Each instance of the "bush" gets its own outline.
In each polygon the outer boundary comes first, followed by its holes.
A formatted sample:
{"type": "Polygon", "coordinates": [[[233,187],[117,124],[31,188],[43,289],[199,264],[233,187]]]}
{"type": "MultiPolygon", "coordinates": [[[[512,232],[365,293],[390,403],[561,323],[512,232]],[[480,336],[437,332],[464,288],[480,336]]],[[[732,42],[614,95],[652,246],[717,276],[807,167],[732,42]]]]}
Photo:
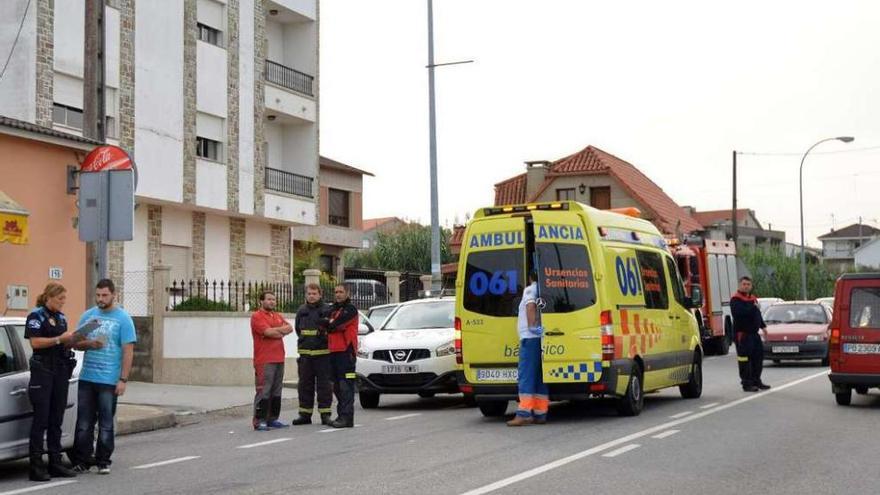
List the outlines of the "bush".
{"type": "Polygon", "coordinates": [[[236,311],[231,304],[221,301],[215,301],[202,297],[192,297],[176,305],[173,309],[173,311],[191,311],[193,312],[202,311],[231,312],[236,311]]]}
{"type": "MultiPolygon", "coordinates": [[[[798,256],[788,257],[781,248],[741,248],[738,255],[751,273],[756,293],[760,297],[777,297],[787,300],[801,300],[801,289],[800,260],[798,256]]],[[[828,271],[826,267],[817,262],[807,260],[807,293],[808,299],[833,295],[836,276],[828,271]]]]}

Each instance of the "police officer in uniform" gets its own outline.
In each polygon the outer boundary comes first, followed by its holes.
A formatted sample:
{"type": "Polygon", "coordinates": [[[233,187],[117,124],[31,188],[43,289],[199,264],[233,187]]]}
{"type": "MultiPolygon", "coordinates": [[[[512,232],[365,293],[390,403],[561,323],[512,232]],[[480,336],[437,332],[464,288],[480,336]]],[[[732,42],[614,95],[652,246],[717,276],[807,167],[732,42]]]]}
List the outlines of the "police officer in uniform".
{"type": "Polygon", "coordinates": [[[335,286],[334,293],[335,301],[329,310],[329,317],[321,319],[321,327],[327,329],[334,390],[338,402],[337,407],[337,418],[329,424],[333,428],[349,428],[354,426],[354,396],[356,389],[356,360],[359,314],[355,306],[351,303],[346,285],[340,285],[335,286]]]}
{"type": "Polygon", "coordinates": [[[29,476],[32,481],[48,481],[53,477],[71,478],[77,474],[62,464],[61,449],[62,424],[67,403],[69,381],[76,363],[70,348],[77,338],[74,330],[68,330],[67,320],[61,310],[66,300],[66,289],[59,283],[49,283],[37,301],[37,308],[30,313],[26,321],[25,335],[34,351],[30,361],[30,378],[28,394],[33,410],[29,446],[30,465],[29,476]],[[48,451],[48,468],[42,458],[47,449],[48,451]],[[44,448],[44,434],[48,449],[44,448]]]}
{"type": "Polygon", "coordinates": [[[306,302],[297,310],[294,327],[298,337],[298,352],[300,356],[297,361],[299,377],[298,391],[299,397],[299,418],[292,420],[292,425],[301,425],[310,424],[314,408],[315,395],[317,390],[318,410],[323,425],[329,425],[331,421],[332,390],[330,357],[328,346],[328,338],[326,328],[319,328],[322,319],[327,315],[329,307],[322,299],[322,288],[317,284],[309,284],[306,288],[306,302]]]}
{"type": "Polygon", "coordinates": [[[770,386],[762,382],[761,377],[763,366],[763,343],[759,335],[759,331],[766,333],[766,325],[762,317],[757,299],[752,293],[752,280],[748,277],[742,277],[739,281],[738,291],[731,296],[730,307],[732,313],[739,370],[743,390],[747,392],[756,392],[769,389],[770,386]]]}

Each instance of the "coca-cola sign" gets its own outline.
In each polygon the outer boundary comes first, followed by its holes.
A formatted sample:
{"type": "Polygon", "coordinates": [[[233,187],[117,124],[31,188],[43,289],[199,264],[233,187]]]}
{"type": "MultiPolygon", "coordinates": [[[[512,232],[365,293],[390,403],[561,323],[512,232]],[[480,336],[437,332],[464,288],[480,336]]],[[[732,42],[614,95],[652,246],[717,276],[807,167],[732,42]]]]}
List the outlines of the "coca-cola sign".
{"type": "Polygon", "coordinates": [[[106,145],[97,147],[88,154],[82,164],[81,168],[81,172],[97,172],[113,170],[129,170],[133,169],[132,160],[126,151],[116,146],[110,145],[106,145]]]}

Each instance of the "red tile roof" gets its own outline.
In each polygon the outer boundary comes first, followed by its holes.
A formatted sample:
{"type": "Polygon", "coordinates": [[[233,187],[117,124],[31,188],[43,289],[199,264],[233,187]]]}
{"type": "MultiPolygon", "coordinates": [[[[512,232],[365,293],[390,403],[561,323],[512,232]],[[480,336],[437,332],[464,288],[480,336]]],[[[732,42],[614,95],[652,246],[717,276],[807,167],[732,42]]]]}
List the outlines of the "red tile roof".
{"type": "Polygon", "coordinates": [[[367,175],[372,177],[376,177],[373,173],[339,162],[323,156],[319,156],[319,163],[320,166],[358,175],[367,175]]]}
{"type": "Polygon", "coordinates": [[[448,242],[450,247],[450,251],[454,254],[459,254],[464,237],[465,227],[464,225],[454,225],[452,232],[448,242]]]}
{"type": "Polygon", "coordinates": [[[544,181],[533,196],[526,198],[526,173],[496,184],[495,205],[522,203],[533,201],[541,195],[558,176],[599,175],[609,175],[615,178],[624,189],[638,202],[640,207],[652,216],[656,225],[665,233],[674,233],[678,230],[687,233],[701,230],[701,225],[676,203],[656,184],[630,163],[592,146],[586,148],[552,163],[544,181]]]}
{"type": "MultiPolygon", "coordinates": [[[[705,228],[722,222],[729,222],[731,217],[731,211],[729,210],[719,210],[696,212],[690,215],[705,228]]],[[[741,224],[745,222],[750,213],[749,209],[738,209],[736,214],[737,218],[737,223],[741,224]]]]}
{"type": "Polygon", "coordinates": [[[368,231],[372,230],[386,223],[396,220],[403,223],[405,222],[397,217],[383,217],[379,218],[365,219],[363,221],[363,230],[368,231]]]}

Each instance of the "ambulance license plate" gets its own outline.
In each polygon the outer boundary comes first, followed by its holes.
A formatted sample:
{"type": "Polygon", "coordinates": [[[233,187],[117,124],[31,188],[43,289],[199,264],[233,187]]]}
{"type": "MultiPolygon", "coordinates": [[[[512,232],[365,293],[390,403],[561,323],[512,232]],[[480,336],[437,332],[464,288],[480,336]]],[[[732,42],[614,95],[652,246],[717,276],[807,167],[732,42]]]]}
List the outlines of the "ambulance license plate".
{"type": "Polygon", "coordinates": [[[518,375],[518,370],[515,368],[503,368],[501,369],[477,369],[477,380],[485,382],[500,382],[517,381],[518,375]]]}
{"type": "Polygon", "coordinates": [[[850,354],[880,354],[880,344],[847,343],[843,343],[843,352],[850,354]]]}
{"type": "Polygon", "coordinates": [[[382,373],[387,374],[395,374],[418,373],[420,368],[416,365],[382,365],[382,373]]]}
{"type": "Polygon", "coordinates": [[[793,353],[799,353],[799,346],[772,346],[772,351],[774,354],[793,353]]]}

